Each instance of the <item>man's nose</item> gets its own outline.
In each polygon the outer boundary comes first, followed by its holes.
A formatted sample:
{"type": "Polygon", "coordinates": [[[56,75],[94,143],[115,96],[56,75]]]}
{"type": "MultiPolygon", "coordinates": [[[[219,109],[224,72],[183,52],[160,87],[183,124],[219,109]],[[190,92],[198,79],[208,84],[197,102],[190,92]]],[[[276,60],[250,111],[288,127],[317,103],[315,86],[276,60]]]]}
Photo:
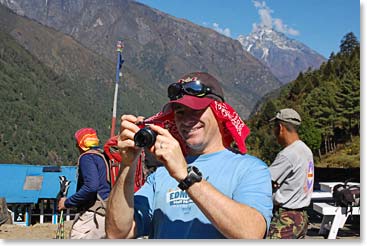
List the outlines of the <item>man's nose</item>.
{"type": "Polygon", "coordinates": [[[191,126],[196,124],[198,122],[198,118],[192,115],[192,114],[190,115],[186,115],[188,116],[184,117],[182,123],[187,126],[191,126]]]}

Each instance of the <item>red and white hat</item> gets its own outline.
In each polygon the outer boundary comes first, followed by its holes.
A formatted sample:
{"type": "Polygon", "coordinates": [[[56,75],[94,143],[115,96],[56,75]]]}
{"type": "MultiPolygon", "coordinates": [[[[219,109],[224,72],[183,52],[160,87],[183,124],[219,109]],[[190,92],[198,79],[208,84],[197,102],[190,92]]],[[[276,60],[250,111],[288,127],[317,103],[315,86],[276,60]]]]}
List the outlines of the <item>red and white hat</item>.
{"type": "Polygon", "coordinates": [[[170,101],[165,105],[163,107],[162,111],[146,120],[149,121],[158,121],[163,122],[163,124],[171,133],[175,138],[179,140],[182,146],[184,145],[175,125],[172,105],[176,103],[184,105],[195,110],[201,110],[210,107],[219,123],[223,124],[224,132],[223,138],[225,147],[231,147],[231,143],[234,141],[242,154],[247,152],[245,141],[250,132],[250,130],[240,117],[238,113],[227,103],[222,100],[224,98],[222,89],[217,79],[208,73],[204,72],[194,72],[183,76],[177,83],[186,83],[194,81],[200,81],[200,83],[210,88],[212,93],[208,94],[203,97],[199,97],[185,94],[180,98],[170,101]]]}
{"type": "Polygon", "coordinates": [[[223,101],[224,96],[223,95],[223,91],[217,79],[208,73],[204,72],[195,72],[184,75],[181,79],[176,82],[181,84],[197,81],[206,86],[210,88],[212,93],[208,94],[203,97],[199,97],[190,95],[184,95],[180,98],[176,100],[172,100],[163,107],[163,111],[167,111],[170,110],[171,105],[175,103],[181,104],[186,106],[195,110],[201,110],[206,108],[215,100],[219,101],[223,101]]]}

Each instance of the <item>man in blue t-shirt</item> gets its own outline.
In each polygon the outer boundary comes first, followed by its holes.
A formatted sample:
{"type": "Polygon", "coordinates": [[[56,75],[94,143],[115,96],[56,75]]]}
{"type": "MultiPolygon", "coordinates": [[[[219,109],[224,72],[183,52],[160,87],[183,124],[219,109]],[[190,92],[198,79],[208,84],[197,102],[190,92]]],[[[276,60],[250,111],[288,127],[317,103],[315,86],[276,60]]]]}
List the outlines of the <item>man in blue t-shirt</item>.
{"type": "Polygon", "coordinates": [[[184,76],[176,83],[171,84],[168,88],[169,103],[164,106],[162,112],[144,121],[146,123],[150,122],[149,129],[156,133],[156,140],[150,145],[146,147],[163,165],[150,175],[141,189],[134,194],[134,173],[144,141],[135,135],[140,129],[139,122],[143,121],[143,117],[136,117],[132,115],[122,115],[118,147],[123,158],[120,175],[111,193],[108,203],[106,218],[106,232],[108,238],[135,238],[145,236],[152,238],[173,238],[177,239],[192,238],[214,239],[219,238],[261,239],[266,237],[272,214],[272,200],[271,177],[266,164],[255,157],[246,154],[245,140],[250,131],[231,106],[224,101],[222,88],[216,78],[205,72],[194,72],[184,76]],[[234,140],[239,151],[230,149],[234,140]]]}

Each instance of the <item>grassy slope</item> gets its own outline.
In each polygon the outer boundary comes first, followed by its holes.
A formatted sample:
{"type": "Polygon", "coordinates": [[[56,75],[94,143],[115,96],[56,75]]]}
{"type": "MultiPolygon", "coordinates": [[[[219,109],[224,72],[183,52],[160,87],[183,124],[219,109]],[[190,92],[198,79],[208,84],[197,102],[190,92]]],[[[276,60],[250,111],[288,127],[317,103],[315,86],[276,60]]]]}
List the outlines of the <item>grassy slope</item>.
{"type": "Polygon", "coordinates": [[[349,168],[354,167],[352,168],[360,167],[360,137],[358,136],[359,137],[354,137],[351,143],[346,144],[346,145],[339,149],[334,153],[322,156],[321,160],[316,160],[316,166],[319,167],[324,167],[345,168],[349,168]]]}

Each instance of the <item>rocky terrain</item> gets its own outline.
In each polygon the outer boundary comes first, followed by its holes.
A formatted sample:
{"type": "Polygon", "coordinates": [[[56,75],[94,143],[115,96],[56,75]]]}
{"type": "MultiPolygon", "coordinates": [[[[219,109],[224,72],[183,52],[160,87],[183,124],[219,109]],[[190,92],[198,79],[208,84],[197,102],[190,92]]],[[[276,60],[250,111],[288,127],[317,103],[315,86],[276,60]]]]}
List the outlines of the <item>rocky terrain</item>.
{"type": "MultiPolygon", "coordinates": [[[[28,227],[19,225],[11,224],[4,224],[0,226],[0,239],[8,240],[9,239],[35,239],[39,240],[50,239],[55,239],[57,228],[56,224],[45,223],[43,224],[38,224],[32,225],[28,227]]],[[[70,230],[73,221],[65,221],[64,226],[64,231],[65,239],[68,239],[70,230]]]]}
{"type": "Polygon", "coordinates": [[[249,52],[257,58],[264,64],[269,67],[274,75],[285,84],[290,82],[297,78],[298,73],[307,71],[309,68],[314,69],[318,69],[322,63],[326,61],[324,57],[304,44],[294,39],[288,38],[287,36],[268,27],[260,26],[247,36],[240,36],[238,39],[245,50],[249,52]]]}

